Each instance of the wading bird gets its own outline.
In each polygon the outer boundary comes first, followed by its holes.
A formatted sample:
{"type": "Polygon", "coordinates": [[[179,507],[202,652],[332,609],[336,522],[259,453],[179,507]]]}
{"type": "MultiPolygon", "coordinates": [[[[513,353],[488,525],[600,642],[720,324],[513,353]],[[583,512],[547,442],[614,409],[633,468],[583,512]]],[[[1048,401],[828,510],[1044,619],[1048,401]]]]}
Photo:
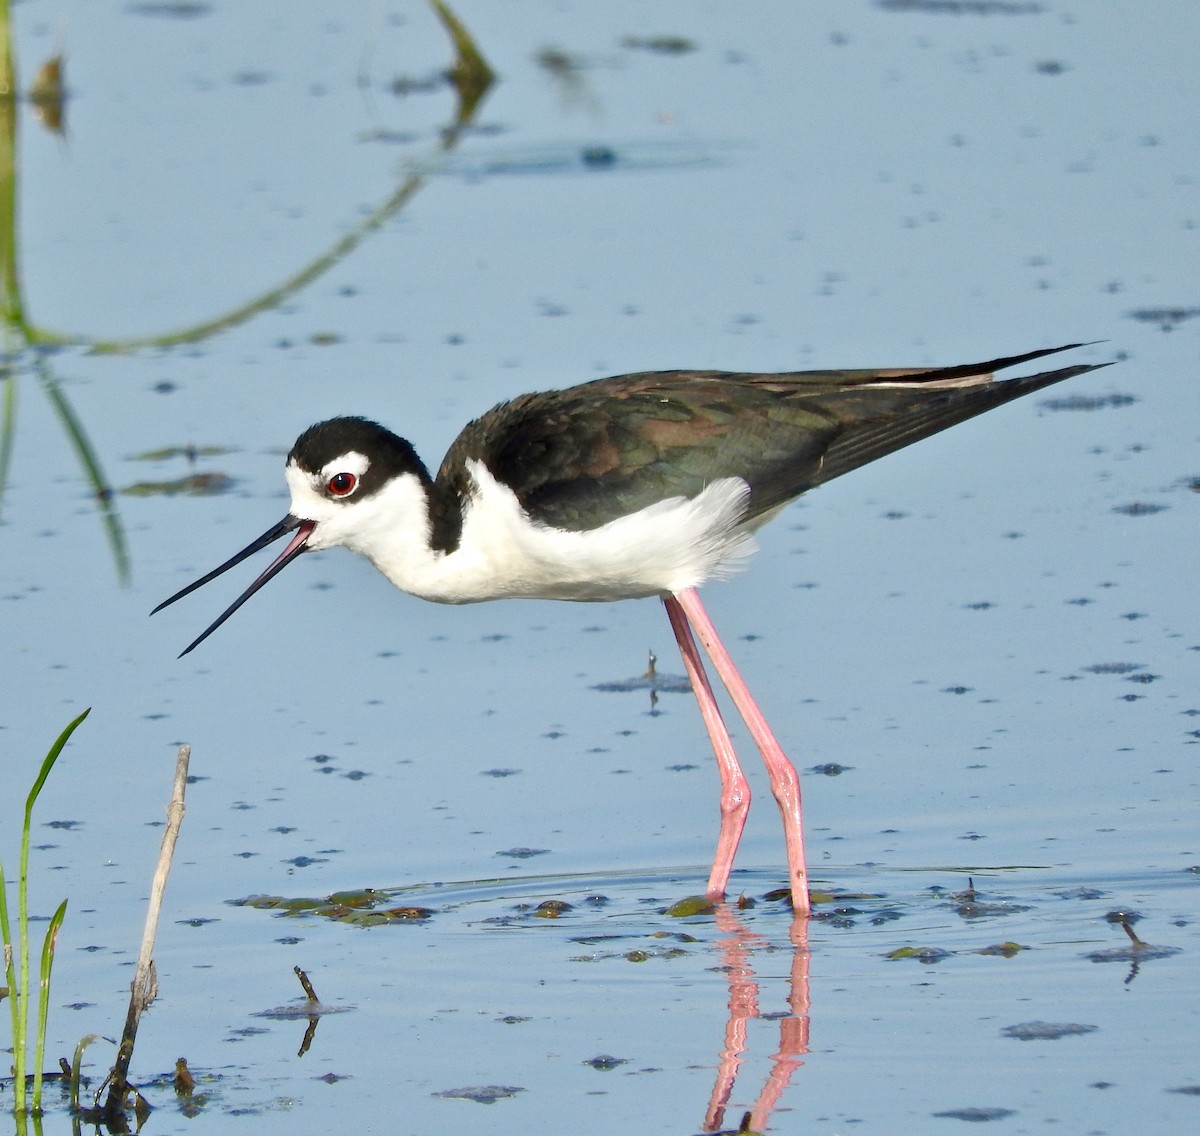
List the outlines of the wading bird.
{"type": "Polygon", "coordinates": [[[802,914],[809,910],[798,775],[768,725],[710,621],[696,588],[736,568],[754,550],[753,533],[799,495],[855,468],[1018,397],[1097,368],[1086,364],[1001,381],[994,372],[1082,345],[1074,344],[976,364],[932,369],[843,370],[768,374],[680,371],[629,374],[514,398],[469,424],[451,446],[434,478],[407,441],[363,417],[340,417],[316,424],[301,434],[287,457],[285,475],[291,496],[290,513],[241,552],[155,608],[158,612],[286,534],[293,534],[280,556],[183,653],[190,652],[282,568],[302,553],[341,545],[366,556],[397,588],[430,601],[458,604],[507,598],[607,601],[659,596],[665,607],[717,758],[721,777],[720,830],[706,893],[715,899],[724,893],[751,798],[693,636],[699,638],[761,753],[782,816],[793,907],[802,914]]]}

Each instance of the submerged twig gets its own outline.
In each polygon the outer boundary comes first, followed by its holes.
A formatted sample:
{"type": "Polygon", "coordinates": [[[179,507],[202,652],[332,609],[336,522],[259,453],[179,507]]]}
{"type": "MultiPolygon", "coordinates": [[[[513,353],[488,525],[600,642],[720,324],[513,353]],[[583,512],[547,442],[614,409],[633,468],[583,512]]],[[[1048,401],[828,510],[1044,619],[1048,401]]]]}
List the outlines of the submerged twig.
{"type": "Polygon", "coordinates": [[[294,966],[294,972],[301,984],[307,999],[311,1003],[319,1003],[319,999],[312,984],[304,970],[298,966],[294,966]]]}
{"type": "Polygon", "coordinates": [[[319,1013],[320,1001],[311,982],[306,973],[300,966],[294,966],[294,971],[304,991],[309,1006],[313,1011],[309,1018],[305,1034],[297,1056],[302,1057],[308,1052],[315,1037],[316,1030],[319,1020],[319,1013]]]}
{"type": "Polygon", "coordinates": [[[1145,949],[1148,945],[1145,941],[1141,940],[1132,927],[1132,922],[1127,915],[1118,921],[1120,925],[1130,939],[1134,949],[1145,949]]]}
{"type": "Polygon", "coordinates": [[[111,1119],[123,1113],[126,1100],[131,1089],[127,1076],[141,1015],[157,995],[157,980],[152,955],[163,897],[179,832],[185,812],[184,801],[191,748],[188,744],[179,746],[172,797],[167,810],[167,824],[163,836],[149,900],[145,928],[135,976],[131,985],[131,997],[127,1017],[116,1060],[109,1078],[109,1091],[103,1110],[104,1117],[111,1119]]]}

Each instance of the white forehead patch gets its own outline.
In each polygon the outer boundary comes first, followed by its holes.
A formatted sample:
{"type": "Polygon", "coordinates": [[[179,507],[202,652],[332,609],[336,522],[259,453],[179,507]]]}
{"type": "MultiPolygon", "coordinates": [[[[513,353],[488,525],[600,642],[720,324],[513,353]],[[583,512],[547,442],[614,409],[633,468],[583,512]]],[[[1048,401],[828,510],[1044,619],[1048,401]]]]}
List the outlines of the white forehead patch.
{"type": "Polygon", "coordinates": [[[326,480],[339,473],[350,473],[360,478],[371,465],[368,457],[356,451],[349,451],[326,464],[321,471],[321,477],[326,480]]]}

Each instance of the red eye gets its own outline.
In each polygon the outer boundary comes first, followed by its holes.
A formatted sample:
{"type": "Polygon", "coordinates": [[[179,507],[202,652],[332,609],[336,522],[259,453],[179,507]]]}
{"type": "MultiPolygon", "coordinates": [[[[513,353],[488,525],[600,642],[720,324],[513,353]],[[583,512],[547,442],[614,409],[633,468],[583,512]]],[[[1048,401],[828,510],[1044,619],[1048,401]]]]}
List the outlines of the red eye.
{"type": "Polygon", "coordinates": [[[358,478],[352,473],[346,472],[340,472],[331,477],[327,484],[327,490],[331,496],[344,497],[350,494],[356,487],[358,478]]]}

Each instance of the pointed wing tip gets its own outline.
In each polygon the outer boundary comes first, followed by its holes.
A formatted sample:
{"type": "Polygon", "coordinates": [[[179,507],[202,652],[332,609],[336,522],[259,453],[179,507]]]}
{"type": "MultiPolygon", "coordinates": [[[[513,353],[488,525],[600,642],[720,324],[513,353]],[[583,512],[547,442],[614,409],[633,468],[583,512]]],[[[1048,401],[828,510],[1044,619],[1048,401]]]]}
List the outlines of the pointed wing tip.
{"type": "MultiPolygon", "coordinates": [[[[1098,339],[1096,340],[1075,342],[1048,348],[1044,348],[1018,355],[990,361],[986,365],[997,370],[1002,370],[1021,363],[1068,351],[1095,346],[1108,341],[1098,339]]],[[[1092,366],[1099,366],[1107,364],[1095,364],[1092,366]]]]}
{"type": "Polygon", "coordinates": [[[1047,354],[1088,347],[1098,345],[1109,341],[1105,339],[1092,340],[1075,342],[1042,350],[1047,354]]]}

